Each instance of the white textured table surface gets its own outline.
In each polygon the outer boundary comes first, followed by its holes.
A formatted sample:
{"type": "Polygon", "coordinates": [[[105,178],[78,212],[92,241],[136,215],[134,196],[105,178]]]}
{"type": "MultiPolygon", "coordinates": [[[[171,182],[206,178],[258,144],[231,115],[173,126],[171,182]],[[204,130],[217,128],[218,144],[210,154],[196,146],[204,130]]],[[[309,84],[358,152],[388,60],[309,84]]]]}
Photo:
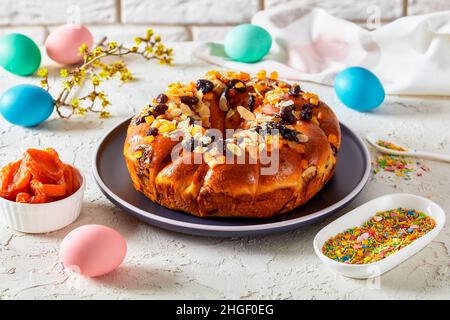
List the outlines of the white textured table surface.
{"type": "MultiPolygon", "coordinates": [[[[169,83],[178,80],[196,79],[212,67],[191,57],[192,43],[174,44],[177,66],[170,68],[135,60],[128,65],[138,79],[132,83],[122,85],[114,81],[106,86],[113,104],[111,110],[114,116],[107,120],[99,120],[94,116],[63,121],[55,116],[36,128],[30,129],[13,126],[0,119],[0,154],[1,164],[14,160],[28,147],[55,147],[64,161],[75,165],[87,174],[88,184],[81,216],[74,224],[62,230],[44,235],[25,235],[0,226],[0,298],[53,299],[96,298],[148,298],[163,299],[170,298],[205,299],[226,298],[242,299],[251,298],[361,299],[378,298],[394,299],[435,298],[450,298],[450,227],[446,227],[436,240],[418,254],[382,276],[378,282],[348,279],[335,274],[323,265],[313,253],[312,240],[319,229],[336,218],[339,214],[318,223],[287,233],[257,238],[233,239],[220,239],[196,237],[178,234],[144,224],[114,206],[100,193],[91,174],[91,159],[98,140],[112,127],[137,111],[169,83]],[[58,259],[59,243],[72,228],[91,223],[103,224],[115,228],[125,236],[128,244],[128,254],[122,266],[112,274],[96,279],[78,278],[65,273],[58,259]]],[[[450,98],[391,98],[380,108],[372,113],[357,113],[338,104],[331,88],[305,83],[302,88],[317,92],[324,101],[333,106],[340,120],[362,135],[370,131],[395,137],[396,141],[412,147],[450,154],[450,98]]],[[[426,161],[432,171],[408,181],[388,174],[380,174],[372,178],[360,195],[341,214],[375,197],[392,192],[406,192],[429,197],[450,213],[450,168],[448,164],[426,161]]],[[[39,79],[16,77],[0,70],[0,92],[12,85],[27,82],[37,83],[39,79]]]]}

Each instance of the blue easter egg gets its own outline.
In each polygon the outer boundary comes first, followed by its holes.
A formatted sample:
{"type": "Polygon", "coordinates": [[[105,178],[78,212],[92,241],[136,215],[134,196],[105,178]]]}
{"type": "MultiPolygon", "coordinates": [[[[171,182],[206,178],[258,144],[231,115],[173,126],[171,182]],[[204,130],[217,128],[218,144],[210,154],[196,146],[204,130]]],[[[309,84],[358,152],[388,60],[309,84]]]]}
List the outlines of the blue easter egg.
{"type": "Polygon", "coordinates": [[[224,48],[227,55],[233,60],[241,62],[250,63],[256,62],[262,59],[270,50],[272,43],[271,35],[263,28],[252,24],[241,24],[229,31],[224,42],[224,48]]]}
{"type": "Polygon", "coordinates": [[[54,108],[54,101],[51,95],[43,89],[37,86],[26,84],[22,84],[13,87],[4,92],[0,99],[0,112],[5,119],[13,124],[28,127],[34,126],[46,120],[51,114],[54,108]]]}
{"type": "Polygon", "coordinates": [[[340,72],[335,78],[334,85],[335,93],[342,103],[348,107],[360,111],[368,111],[376,108],[382,104],[385,98],[385,91],[383,86],[377,76],[367,69],[360,67],[350,67],[340,72]]]}

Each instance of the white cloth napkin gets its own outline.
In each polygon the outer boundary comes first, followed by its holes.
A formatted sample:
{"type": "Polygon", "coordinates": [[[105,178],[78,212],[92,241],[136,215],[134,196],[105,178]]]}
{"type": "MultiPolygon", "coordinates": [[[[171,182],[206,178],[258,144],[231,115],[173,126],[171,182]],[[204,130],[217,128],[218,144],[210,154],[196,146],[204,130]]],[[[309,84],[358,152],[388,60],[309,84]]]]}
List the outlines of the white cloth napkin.
{"type": "Polygon", "coordinates": [[[346,67],[361,66],[368,68],[380,78],[388,94],[441,95],[450,95],[450,11],[440,12],[424,15],[403,17],[371,32],[353,23],[333,16],[321,9],[306,9],[294,4],[259,12],[254,16],[252,23],[264,27],[274,37],[271,52],[260,62],[249,64],[232,61],[226,57],[222,44],[208,43],[200,45],[193,53],[198,57],[211,63],[224,67],[254,73],[262,69],[269,71],[277,70],[281,78],[293,80],[303,80],[332,85],[335,75],[346,67]]]}

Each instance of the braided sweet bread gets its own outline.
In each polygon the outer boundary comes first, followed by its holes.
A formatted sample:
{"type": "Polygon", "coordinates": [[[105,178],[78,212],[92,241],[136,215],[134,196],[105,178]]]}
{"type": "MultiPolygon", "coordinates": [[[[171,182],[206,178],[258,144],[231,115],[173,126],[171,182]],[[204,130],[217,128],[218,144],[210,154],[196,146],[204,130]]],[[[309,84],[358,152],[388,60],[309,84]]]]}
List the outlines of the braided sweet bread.
{"type": "Polygon", "coordinates": [[[168,90],[154,99],[153,103],[132,119],[128,129],[124,150],[126,164],[135,188],[153,201],[169,208],[183,211],[199,216],[216,217],[251,217],[264,218],[289,211],[307,202],[326,184],[333,175],[341,138],[339,123],[333,111],[314,94],[301,91],[300,85],[290,85],[277,79],[276,72],[267,77],[265,71],[260,71],[255,78],[245,73],[209,71],[201,80],[184,85],[180,83],[169,84],[168,90]],[[237,130],[226,136],[222,135],[232,129],[237,130]]]}

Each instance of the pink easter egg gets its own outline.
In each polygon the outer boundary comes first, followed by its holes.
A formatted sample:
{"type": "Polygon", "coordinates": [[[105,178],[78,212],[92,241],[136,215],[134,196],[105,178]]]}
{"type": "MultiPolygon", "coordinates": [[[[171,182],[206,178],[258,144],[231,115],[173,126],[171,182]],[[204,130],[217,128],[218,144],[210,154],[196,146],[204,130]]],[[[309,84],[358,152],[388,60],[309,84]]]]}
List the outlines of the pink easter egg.
{"type": "Polygon", "coordinates": [[[113,229],[102,225],[85,225],[75,229],[68,234],[61,243],[60,252],[60,257],[65,268],[85,276],[94,277],[104,275],[116,269],[123,261],[126,255],[127,248],[125,240],[122,235],[113,229]]]}
{"type": "Polygon", "coordinates": [[[93,45],[93,37],[90,31],[85,26],[68,24],[59,27],[52,31],[47,38],[45,44],[46,50],[49,57],[56,62],[66,65],[71,65],[79,63],[84,59],[78,50],[85,43],[90,50],[93,45]]]}

